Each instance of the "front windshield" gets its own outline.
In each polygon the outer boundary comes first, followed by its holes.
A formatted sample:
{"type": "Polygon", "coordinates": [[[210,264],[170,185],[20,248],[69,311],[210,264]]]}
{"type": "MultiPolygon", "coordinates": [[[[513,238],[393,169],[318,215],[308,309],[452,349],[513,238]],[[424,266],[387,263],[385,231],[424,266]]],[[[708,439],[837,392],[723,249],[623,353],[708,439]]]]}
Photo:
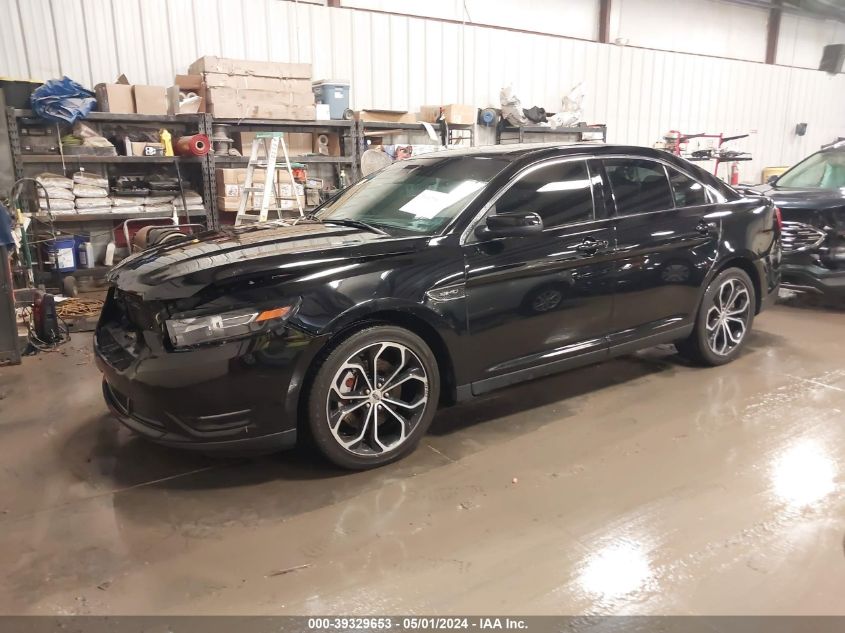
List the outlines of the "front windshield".
{"type": "Polygon", "coordinates": [[[360,181],[331,201],[316,214],[323,221],[347,219],[364,222],[391,233],[392,229],[419,234],[435,234],[447,226],[483,188],[497,174],[508,165],[508,161],[498,156],[475,156],[424,157],[399,161],[360,181]]]}
{"type": "Polygon", "coordinates": [[[808,188],[837,189],[845,187],[845,151],[823,151],[812,155],[792,168],[776,181],[777,187],[796,188],[808,188]]]}

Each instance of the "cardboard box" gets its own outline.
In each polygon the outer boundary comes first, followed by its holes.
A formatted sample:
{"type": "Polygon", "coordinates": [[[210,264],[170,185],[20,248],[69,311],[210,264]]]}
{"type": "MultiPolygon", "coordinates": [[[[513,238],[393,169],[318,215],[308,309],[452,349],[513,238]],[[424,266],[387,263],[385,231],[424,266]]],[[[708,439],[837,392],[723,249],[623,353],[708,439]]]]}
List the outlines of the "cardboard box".
{"type": "Polygon", "coordinates": [[[315,106],[282,105],[274,103],[251,103],[239,100],[233,102],[229,101],[210,104],[210,110],[215,117],[235,119],[241,118],[291,120],[310,121],[315,120],[315,106]]]}
{"type": "Polygon", "coordinates": [[[95,86],[95,93],[98,103],[98,111],[105,112],[120,113],[124,114],[135,113],[135,104],[132,87],[131,85],[121,84],[116,83],[112,84],[100,83],[95,86]]]}
{"type": "MultiPolygon", "coordinates": [[[[478,109],[474,106],[458,104],[443,105],[444,115],[447,123],[455,125],[468,125],[477,123],[478,109]]],[[[441,106],[433,105],[422,105],[420,111],[420,120],[432,123],[436,122],[441,106]]]]}
{"type": "Polygon", "coordinates": [[[175,75],[174,85],[167,89],[168,109],[168,114],[172,115],[179,114],[184,114],[203,113],[207,111],[207,106],[206,85],[201,75],[175,75]],[[183,105],[180,106],[179,99],[179,93],[194,93],[199,97],[199,101],[193,104],[183,105]]]}
{"type": "Polygon", "coordinates": [[[356,119],[365,122],[378,122],[401,123],[414,123],[418,120],[416,114],[405,111],[379,110],[361,110],[356,113],[356,119]]]}
{"type": "Polygon", "coordinates": [[[319,205],[321,200],[320,191],[315,189],[307,189],[305,198],[307,206],[311,207],[319,205]]]}
{"type": "MultiPolygon", "coordinates": [[[[240,198],[246,178],[247,168],[217,168],[215,174],[216,186],[216,190],[218,197],[240,198]]],[[[262,185],[265,181],[265,170],[255,168],[253,175],[253,186],[257,186],[262,185]]]]}
{"type": "Polygon", "coordinates": [[[161,115],[167,114],[168,109],[168,105],[166,93],[166,88],[162,86],[142,85],[133,85],[132,89],[135,102],[135,110],[138,114],[161,115]]]}
{"type": "Polygon", "coordinates": [[[313,92],[305,93],[301,92],[240,89],[224,87],[212,87],[207,90],[208,102],[212,105],[229,102],[239,102],[281,105],[303,106],[314,105],[314,97],[313,92]]]}
{"type": "MultiPolygon", "coordinates": [[[[226,212],[235,212],[239,209],[240,198],[236,197],[218,196],[217,199],[218,210],[226,212]]],[[[298,211],[298,207],[295,198],[278,199],[280,209],[284,211],[298,211]]],[[[260,209],[261,201],[260,195],[252,195],[247,200],[245,210],[256,210],[260,209]]],[[[268,217],[275,218],[273,203],[271,201],[268,207],[268,217]]],[[[304,208],[306,204],[304,197],[300,197],[300,202],[304,208]]]]}
{"type": "MultiPolygon", "coordinates": [[[[240,202],[240,197],[238,196],[233,197],[229,196],[217,196],[217,202],[218,210],[226,212],[237,212],[240,202]]],[[[251,193],[247,200],[245,211],[252,211],[260,209],[260,197],[257,198],[251,193]]]]}
{"type": "Polygon", "coordinates": [[[277,78],[294,78],[311,79],[312,73],[311,65],[304,63],[290,63],[235,59],[212,56],[204,56],[192,63],[188,69],[189,74],[215,73],[222,74],[255,76],[277,78]]]}
{"type": "Polygon", "coordinates": [[[165,149],[163,143],[140,141],[142,142],[130,142],[132,156],[164,156],[165,149]]]}
{"type": "Polygon", "coordinates": [[[240,90],[261,90],[279,92],[313,93],[310,80],[305,79],[267,77],[260,77],[240,75],[233,75],[214,73],[207,73],[202,75],[206,88],[228,88],[240,90]]]}
{"type": "Polygon", "coordinates": [[[303,185],[299,183],[289,184],[277,184],[277,193],[280,198],[294,198],[295,196],[302,197],[305,195],[305,190],[303,185]]]}
{"type": "Polygon", "coordinates": [[[329,156],[341,156],[340,137],[339,133],[322,133],[313,135],[313,153],[329,156]],[[321,145],[319,140],[321,136],[325,136],[328,141],[326,145],[321,145]]]}
{"type": "MultiPolygon", "coordinates": [[[[297,198],[281,198],[279,201],[279,207],[284,211],[298,211],[297,198]]],[[[299,196],[299,204],[304,208],[306,205],[304,196],[299,196]]]]}
{"type": "MultiPolygon", "coordinates": [[[[290,156],[295,156],[311,154],[313,142],[311,133],[286,133],[284,138],[290,156]]],[[[235,134],[235,147],[245,156],[249,156],[252,149],[252,143],[256,136],[256,132],[241,132],[235,134]]],[[[281,165],[285,159],[280,146],[278,155],[278,159],[281,165]]],[[[265,152],[259,147],[259,158],[265,158],[265,152]]]]}

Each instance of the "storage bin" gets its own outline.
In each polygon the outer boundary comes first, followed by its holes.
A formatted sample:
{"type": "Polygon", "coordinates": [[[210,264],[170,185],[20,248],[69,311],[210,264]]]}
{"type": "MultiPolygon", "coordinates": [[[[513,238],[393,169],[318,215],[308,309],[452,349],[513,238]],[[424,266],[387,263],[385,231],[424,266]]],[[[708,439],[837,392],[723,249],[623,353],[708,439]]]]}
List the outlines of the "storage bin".
{"type": "Polygon", "coordinates": [[[349,109],[350,97],[350,84],[348,81],[336,80],[321,80],[312,84],[312,89],[314,93],[315,99],[318,104],[327,104],[330,108],[330,116],[332,120],[340,120],[344,119],[344,113],[349,109]]]}
{"type": "Polygon", "coordinates": [[[76,242],[74,237],[66,237],[62,238],[57,238],[46,242],[47,259],[50,266],[57,260],[58,268],[58,272],[72,272],[76,270],[75,261],[75,250],[76,242]]]}

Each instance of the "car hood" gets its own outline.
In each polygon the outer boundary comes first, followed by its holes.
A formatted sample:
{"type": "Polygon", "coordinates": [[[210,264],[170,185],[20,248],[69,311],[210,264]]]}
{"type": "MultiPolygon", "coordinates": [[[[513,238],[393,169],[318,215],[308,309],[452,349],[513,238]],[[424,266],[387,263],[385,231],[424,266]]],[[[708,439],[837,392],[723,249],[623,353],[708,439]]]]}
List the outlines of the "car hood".
{"type": "Polygon", "coordinates": [[[838,189],[802,189],[784,188],[768,185],[760,185],[749,189],[749,191],[771,198],[776,205],[782,208],[816,210],[835,208],[845,206],[845,192],[838,189]]]}
{"type": "Polygon", "coordinates": [[[292,225],[281,221],[241,227],[227,227],[204,233],[182,242],[152,248],[126,258],[110,271],[107,280],[122,290],[140,295],[144,300],[168,300],[188,297],[212,284],[224,284],[238,279],[259,277],[270,273],[277,275],[287,273],[306,274],[320,268],[329,269],[341,261],[348,263],[350,259],[368,259],[404,253],[418,248],[428,241],[427,237],[399,237],[382,235],[369,231],[311,221],[305,221],[292,225]]]}

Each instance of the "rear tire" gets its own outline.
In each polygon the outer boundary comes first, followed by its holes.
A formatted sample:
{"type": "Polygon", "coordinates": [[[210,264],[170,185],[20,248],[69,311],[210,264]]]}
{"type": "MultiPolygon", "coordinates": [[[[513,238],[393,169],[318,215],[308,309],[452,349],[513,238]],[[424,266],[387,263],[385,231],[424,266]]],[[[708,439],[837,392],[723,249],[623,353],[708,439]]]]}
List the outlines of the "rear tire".
{"type": "Polygon", "coordinates": [[[333,463],[346,469],[361,470],[381,466],[400,459],[414,450],[433,420],[439,398],[440,377],[436,359],[424,341],[410,331],[394,326],[374,326],[354,333],[334,348],[322,362],[314,378],[308,400],[308,422],[315,445],[333,463]]]}
{"type": "Polygon", "coordinates": [[[756,297],[753,283],[746,272],[738,268],[728,268],[717,275],[710,284],[704,294],[697,315],[694,330],[688,338],[675,344],[679,353],[695,363],[707,366],[718,366],[732,361],[739,355],[745,345],[752,326],[756,308],[756,297]]]}

